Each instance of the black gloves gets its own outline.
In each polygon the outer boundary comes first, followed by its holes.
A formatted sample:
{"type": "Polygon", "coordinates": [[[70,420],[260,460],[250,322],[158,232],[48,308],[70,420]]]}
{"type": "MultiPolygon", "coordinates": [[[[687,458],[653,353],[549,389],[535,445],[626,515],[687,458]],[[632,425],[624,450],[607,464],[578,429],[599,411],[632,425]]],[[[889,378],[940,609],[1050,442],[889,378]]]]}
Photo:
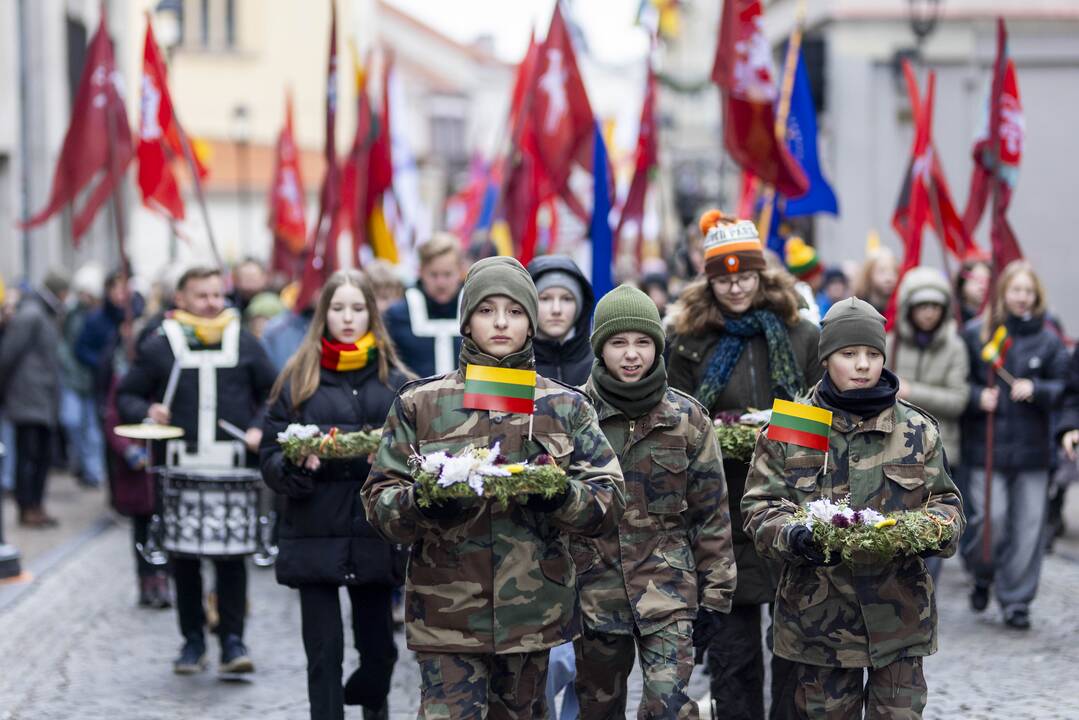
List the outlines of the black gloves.
{"type": "Polygon", "coordinates": [[[445,521],[452,520],[461,516],[465,513],[466,509],[464,503],[460,500],[456,498],[448,498],[439,502],[430,504],[425,507],[420,504],[417,499],[415,485],[411,490],[413,503],[418,513],[428,520],[437,521],[445,521]]]}
{"type": "Polygon", "coordinates": [[[941,551],[941,548],[934,548],[925,550],[921,552],[917,553],[917,556],[923,559],[927,559],[939,555],[941,551]]]}
{"type": "Polygon", "coordinates": [[[699,649],[707,647],[710,642],[720,630],[722,621],[721,614],[711,609],[702,606],[698,608],[697,618],[694,623],[692,641],[693,647],[699,649]]]}
{"type": "Polygon", "coordinates": [[[550,513],[556,511],[564,505],[567,500],[569,493],[568,484],[562,491],[552,497],[548,498],[541,494],[537,493],[529,494],[523,505],[534,512],[541,513],[550,513]]]}
{"type": "Polygon", "coordinates": [[[286,490],[285,494],[291,497],[300,498],[311,494],[315,488],[315,473],[302,465],[297,465],[289,461],[285,461],[283,471],[283,481],[286,490]]]}
{"type": "Polygon", "coordinates": [[[827,560],[824,553],[814,542],[812,532],[809,528],[803,525],[794,525],[788,532],[788,543],[791,550],[812,564],[818,566],[834,566],[840,564],[841,558],[840,553],[831,553],[827,560]]]}

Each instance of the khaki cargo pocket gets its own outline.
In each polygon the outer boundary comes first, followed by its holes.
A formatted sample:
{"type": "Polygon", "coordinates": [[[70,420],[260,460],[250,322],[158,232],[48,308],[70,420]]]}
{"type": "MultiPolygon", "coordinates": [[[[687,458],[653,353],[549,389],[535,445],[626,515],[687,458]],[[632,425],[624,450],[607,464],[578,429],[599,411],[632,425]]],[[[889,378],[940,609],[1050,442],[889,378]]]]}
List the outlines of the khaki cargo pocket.
{"type": "Polygon", "coordinates": [[[819,455],[801,455],[784,458],[783,480],[790,486],[802,492],[811,492],[818,487],[818,481],[824,472],[824,454],[819,455]]]}
{"type": "Polygon", "coordinates": [[[650,497],[647,508],[650,514],[680,514],[688,508],[686,498],[687,472],[689,462],[685,447],[655,447],[649,450],[653,467],[648,483],[648,490],[650,497]]]}
{"type": "Polygon", "coordinates": [[[680,543],[672,546],[661,548],[660,553],[666,563],[673,568],[685,571],[693,571],[696,569],[695,560],[689,545],[684,543],[680,543]]]}
{"type": "Polygon", "coordinates": [[[926,479],[925,468],[923,464],[917,463],[911,463],[909,464],[887,464],[883,465],[883,472],[886,477],[907,490],[916,490],[921,488],[925,485],[926,479]]]}
{"type": "Polygon", "coordinates": [[[451,455],[460,452],[470,445],[476,448],[490,448],[489,436],[460,435],[452,437],[443,437],[421,440],[417,442],[419,453],[425,455],[440,451],[444,451],[451,455]]]}
{"type": "Polygon", "coordinates": [[[594,547],[590,545],[578,544],[573,544],[570,549],[571,554],[576,571],[578,576],[585,574],[594,568],[598,561],[598,550],[594,547]]]}
{"type": "Polygon", "coordinates": [[[562,433],[552,433],[543,435],[535,435],[534,440],[540,447],[542,452],[550,456],[561,469],[568,470],[574,445],[570,435],[562,433]]]}
{"type": "Polygon", "coordinates": [[[560,554],[554,557],[542,559],[539,562],[541,570],[545,577],[553,582],[563,586],[569,586],[573,584],[575,579],[575,573],[574,564],[571,560],[568,555],[560,554]]]}

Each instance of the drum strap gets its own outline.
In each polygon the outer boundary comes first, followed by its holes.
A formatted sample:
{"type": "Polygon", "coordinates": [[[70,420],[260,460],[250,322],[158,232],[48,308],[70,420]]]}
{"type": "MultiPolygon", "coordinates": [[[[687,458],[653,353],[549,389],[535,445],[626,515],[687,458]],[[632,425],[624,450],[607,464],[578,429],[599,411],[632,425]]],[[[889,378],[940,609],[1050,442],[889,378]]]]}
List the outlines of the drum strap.
{"type": "Polygon", "coordinates": [[[198,406],[196,452],[193,456],[186,452],[186,444],[181,441],[169,442],[170,451],[177,443],[185,446],[177,458],[178,464],[184,466],[231,466],[236,456],[236,441],[216,441],[218,407],[217,374],[218,369],[237,367],[239,358],[240,323],[237,319],[225,328],[219,349],[195,350],[190,348],[183,330],[178,321],[167,319],[161,324],[174,356],[182,369],[194,369],[198,371],[198,406]]]}
{"type": "Polygon", "coordinates": [[[435,374],[445,374],[453,371],[456,366],[456,358],[454,354],[454,339],[460,337],[460,328],[456,319],[430,319],[427,313],[426,298],[419,288],[408,288],[405,292],[406,301],[408,306],[411,330],[416,337],[434,338],[435,348],[435,374]]]}

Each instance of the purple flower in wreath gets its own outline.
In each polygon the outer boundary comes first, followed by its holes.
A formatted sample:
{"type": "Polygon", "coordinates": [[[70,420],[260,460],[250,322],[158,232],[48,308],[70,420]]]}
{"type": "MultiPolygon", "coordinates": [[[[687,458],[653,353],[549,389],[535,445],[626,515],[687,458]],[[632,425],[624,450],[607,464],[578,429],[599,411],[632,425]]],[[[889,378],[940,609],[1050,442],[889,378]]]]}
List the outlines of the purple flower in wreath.
{"type": "Polygon", "coordinates": [[[835,526],[841,528],[849,528],[851,525],[851,519],[842,514],[837,513],[831,517],[831,523],[835,526]]]}
{"type": "Polygon", "coordinates": [[[552,458],[548,453],[542,453],[537,455],[533,462],[534,464],[539,466],[546,465],[551,465],[555,464],[552,458]]]}
{"type": "Polygon", "coordinates": [[[504,455],[500,453],[496,456],[494,460],[494,464],[499,465],[503,465],[508,463],[508,458],[504,455]]]}
{"type": "Polygon", "coordinates": [[[851,519],[851,524],[858,525],[863,523],[863,519],[861,511],[854,511],[853,515],[851,519]]]}

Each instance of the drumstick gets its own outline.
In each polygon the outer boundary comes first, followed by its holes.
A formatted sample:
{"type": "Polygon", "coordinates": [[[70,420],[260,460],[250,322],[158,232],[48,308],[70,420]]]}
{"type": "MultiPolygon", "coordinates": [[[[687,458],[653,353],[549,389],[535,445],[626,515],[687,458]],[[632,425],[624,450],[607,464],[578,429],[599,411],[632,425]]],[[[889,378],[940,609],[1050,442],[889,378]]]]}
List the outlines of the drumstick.
{"type": "Polygon", "coordinates": [[[162,402],[162,404],[171,410],[171,404],[174,398],[176,392],[181,369],[178,359],[173,365],[169,375],[162,402]]]}
{"type": "Polygon", "coordinates": [[[242,442],[246,442],[246,434],[240,428],[224,419],[218,419],[218,426],[227,433],[242,442]]]}

